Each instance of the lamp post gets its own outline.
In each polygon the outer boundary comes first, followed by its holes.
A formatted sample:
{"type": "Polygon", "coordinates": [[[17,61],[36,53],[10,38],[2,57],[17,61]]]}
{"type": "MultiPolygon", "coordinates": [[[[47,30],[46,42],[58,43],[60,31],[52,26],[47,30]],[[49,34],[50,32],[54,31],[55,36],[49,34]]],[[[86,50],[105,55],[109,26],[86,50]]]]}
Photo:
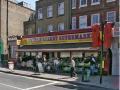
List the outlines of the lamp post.
{"type": "Polygon", "coordinates": [[[7,5],[6,9],[7,7],[6,18],[6,33],[7,41],[6,39],[7,43],[7,55],[8,53],[7,59],[9,59],[9,50],[8,37],[8,0],[5,1],[7,1],[7,5]]]}
{"type": "Polygon", "coordinates": [[[104,44],[103,46],[104,42],[104,26],[107,22],[106,20],[105,22],[101,22],[101,33],[102,31],[101,35],[102,33],[101,42],[101,56],[100,60],[101,58],[100,65],[100,84],[102,84],[102,75],[103,69],[102,71],[103,62],[104,50],[104,44]]]}

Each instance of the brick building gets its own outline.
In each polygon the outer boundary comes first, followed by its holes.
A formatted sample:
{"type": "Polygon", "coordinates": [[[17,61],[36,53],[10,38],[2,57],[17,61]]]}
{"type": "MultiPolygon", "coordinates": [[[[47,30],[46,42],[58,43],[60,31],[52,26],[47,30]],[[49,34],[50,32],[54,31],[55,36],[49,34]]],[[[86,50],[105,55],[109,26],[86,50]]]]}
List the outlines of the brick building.
{"type": "MultiPolygon", "coordinates": [[[[73,31],[75,29],[79,29],[91,27],[91,25],[96,24],[100,24],[100,23],[105,21],[106,19],[109,22],[114,22],[116,25],[119,21],[119,0],[72,0],[72,27],[73,31]]],[[[117,35],[113,35],[112,46],[110,49],[110,55],[111,55],[109,60],[105,61],[106,62],[110,64],[106,66],[109,67],[109,70],[108,70],[110,74],[117,75],[119,74],[118,69],[117,71],[119,60],[119,35],[120,37],[119,33],[119,30],[116,31],[112,33],[117,35]]]]}
{"type": "MultiPolygon", "coordinates": [[[[34,11],[28,8],[18,4],[12,1],[8,1],[8,37],[11,36],[23,35],[23,22],[27,20],[29,20],[29,18],[34,11]]],[[[1,50],[0,55],[1,57],[1,54],[8,54],[7,43],[7,27],[6,29],[7,25],[6,21],[7,15],[7,0],[0,0],[0,52],[1,50]]],[[[16,45],[16,42],[14,42],[13,46],[8,46],[11,48],[11,52],[10,50],[11,54],[13,51],[16,52],[13,50],[16,45]]],[[[15,55],[12,54],[14,57],[15,59],[15,55]]]]}
{"type": "Polygon", "coordinates": [[[28,45],[29,45],[27,48],[26,44],[24,44],[20,51],[28,50],[28,53],[36,53],[41,52],[43,56],[45,53],[47,56],[47,58],[54,57],[72,57],[76,56],[77,57],[82,56],[82,52],[85,51],[89,51],[85,54],[89,55],[92,53],[90,52],[95,53],[97,51],[92,49],[88,49],[91,47],[91,41],[90,36],[91,30],[90,28],[79,30],[71,30],[71,9],[72,2],[69,0],[40,0],[36,2],[36,14],[34,17],[36,18],[33,20],[24,22],[24,32],[25,36],[22,38],[27,38],[25,39],[29,42],[28,45]],[[35,44],[34,44],[30,41],[33,40],[34,43],[35,37],[36,39],[35,44]],[[78,35],[77,39],[74,38],[75,35],[78,35]],[[73,51],[71,54],[70,49],[74,50],[73,51]],[[80,39],[82,40],[78,40],[78,36],[80,39]],[[38,41],[41,40],[41,42],[38,41]],[[35,29],[36,31],[33,30],[35,29]],[[80,33],[80,37],[79,35],[80,33]],[[53,38],[53,42],[52,40],[53,38]],[[33,49],[34,47],[34,51],[33,49]],[[93,52],[91,51],[93,50],[93,52]],[[40,44],[37,44],[38,43],[40,44]],[[42,50],[43,49],[45,50],[42,50]],[[51,51],[48,51],[49,50],[51,51]]]}
{"type": "MultiPolygon", "coordinates": [[[[40,0],[36,2],[36,32],[35,32],[36,34],[43,33],[52,32],[59,31],[68,30],[70,27],[70,22],[71,18],[70,20],[71,15],[70,12],[71,14],[70,10],[71,12],[70,6],[71,8],[70,4],[71,5],[69,1],[70,0],[40,0]]],[[[28,26],[30,22],[28,21],[29,22],[25,22],[25,27],[27,24],[28,26]]],[[[32,32],[28,29],[27,28],[26,26],[25,31],[26,32],[27,32],[26,29],[30,32],[32,32]]]]}
{"type": "MultiPolygon", "coordinates": [[[[91,30],[91,25],[98,23],[104,22],[106,20],[110,22],[119,22],[119,0],[40,0],[36,2],[36,15],[33,17],[37,17],[34,20],[28,21],[24,23],[25,28],[24,29],[25,36],[23,37],[23,41],[22,43],[23,47],[22,47],[17,51],[24,52],[35,55],[40,52],[40,55],[45,55],[49,58],[54,57],[81,57],[83,52],[85,52],[86,56],[91,56],[89,55],[93,54],[97,56],[98,49],[93,49],[91,44],[92,42],[91,38],[91,34],[92,28],[91,30]]],[[[114,75],[118,75],[117,66],[119,55],[118,51],[119,47],[118,36],[113,38],[113,42],[112,46],[110,50],[113,55],[109,58],[111,58],[108,65],[109,65],[109,73],[114,75]],[[114,58],[117,57],[116,59],[114,58]]]]}
{"type": "Polygon", "coordinates": [[[87,28],[96,23],[100,23],[106,20],[112,22],[119,22],[119,0],[72,0],[72,29],[81,28],[79,29],[83,28],[87,28]]]}

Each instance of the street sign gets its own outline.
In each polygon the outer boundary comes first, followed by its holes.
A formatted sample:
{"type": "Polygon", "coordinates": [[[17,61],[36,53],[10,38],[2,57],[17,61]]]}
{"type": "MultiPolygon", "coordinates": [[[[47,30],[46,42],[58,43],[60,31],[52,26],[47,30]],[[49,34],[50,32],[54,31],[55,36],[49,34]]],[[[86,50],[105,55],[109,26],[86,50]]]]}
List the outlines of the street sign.
{"type": "Polygon", "coordinates": [[[120,37],[120,22],[116,22],[114,27],[113,30],[113,37],[120,37]]]}

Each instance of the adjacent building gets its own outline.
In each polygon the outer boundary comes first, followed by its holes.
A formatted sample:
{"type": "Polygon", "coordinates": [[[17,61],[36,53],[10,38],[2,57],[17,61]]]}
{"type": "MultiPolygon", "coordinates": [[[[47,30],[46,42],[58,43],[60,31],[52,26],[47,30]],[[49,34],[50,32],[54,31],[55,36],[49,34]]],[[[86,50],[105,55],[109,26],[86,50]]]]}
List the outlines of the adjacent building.
{"type": "Polygon", "coordinates": [[[19,35],[19,36],[23,35],[23,22],[29,20],[29,18],[34,11],[31,9],[19,4],[15,2],[15,0],[14,1],[10,1],[8,0],[8,31],[7,30],[7,19],[6,21],[7,17],[7,0],[0,0],[0,57],[2,53],[2,55],[7,55],[8,53],[8,46],[10,50],[9,53],[10,51],[11,55],[10,57],[14,58],[16,57],[15,54],[15,50],[13,49],[17,48],[16,43],[16,42],[15,40],[13,44],[12,42],[14,41],[8,41],[10,42],[9,45],[9,47],[7,42],[8,37],[14,37],[19,35]],[[7,33],[7,31],[8,32],[8,36],[7,33]],[[12,43],[12,47],[11,45],[12,43]]]}

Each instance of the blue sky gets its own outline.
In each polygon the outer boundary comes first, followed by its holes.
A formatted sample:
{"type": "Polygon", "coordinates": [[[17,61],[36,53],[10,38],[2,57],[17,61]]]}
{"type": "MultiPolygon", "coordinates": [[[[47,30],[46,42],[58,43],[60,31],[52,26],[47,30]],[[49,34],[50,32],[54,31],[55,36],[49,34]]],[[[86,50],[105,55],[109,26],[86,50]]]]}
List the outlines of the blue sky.
{"type": "Polygon", "coordinates": [[[39,1],[37,0],[17,0],[17,1],[21,2],[19,1],[24,1],[30,4],[33,10],[34,9],[35,11],[35,1],[39,1]]]}

